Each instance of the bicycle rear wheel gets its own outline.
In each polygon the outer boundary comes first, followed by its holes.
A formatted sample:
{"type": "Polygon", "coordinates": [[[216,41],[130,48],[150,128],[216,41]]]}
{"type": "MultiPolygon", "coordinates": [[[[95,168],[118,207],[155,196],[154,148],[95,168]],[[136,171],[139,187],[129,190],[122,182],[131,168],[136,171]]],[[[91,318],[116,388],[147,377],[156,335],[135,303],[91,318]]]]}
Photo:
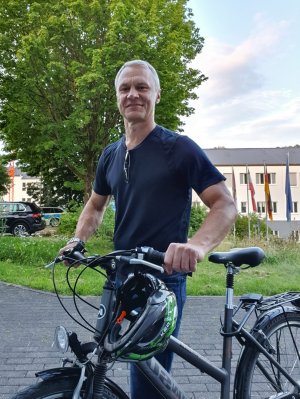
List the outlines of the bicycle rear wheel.
{"type": "MultiPolygon", "coordinates": [[[[240,361],[237,373],[235,387],[235,399],[265,399],[269,398],[273,399],[280,398],[300,398],[300,393],[299,388],[293,386],[271,363],[266,357],[254,348],[249,346],[245,350],[240,361]],[[292,396],[282,396],[289,393],[292,396]]],[[[270,322],[263,330],[271,345],[270,350],[274,358],[288,373],[300,385],[300,313],[282,313],[270,320],[270,322]]]]}

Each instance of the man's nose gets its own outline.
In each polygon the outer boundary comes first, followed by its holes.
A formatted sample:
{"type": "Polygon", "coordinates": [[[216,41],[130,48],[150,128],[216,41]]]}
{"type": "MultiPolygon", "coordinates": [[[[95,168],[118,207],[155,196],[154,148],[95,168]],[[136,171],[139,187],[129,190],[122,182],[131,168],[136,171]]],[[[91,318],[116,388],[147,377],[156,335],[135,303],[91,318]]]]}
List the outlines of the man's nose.
{"type": "Polygon", "coordinates": [[[127,97],[130,98],[135,98],[139,96],[138,91],[133,85],[128,92],[127,97]]]}

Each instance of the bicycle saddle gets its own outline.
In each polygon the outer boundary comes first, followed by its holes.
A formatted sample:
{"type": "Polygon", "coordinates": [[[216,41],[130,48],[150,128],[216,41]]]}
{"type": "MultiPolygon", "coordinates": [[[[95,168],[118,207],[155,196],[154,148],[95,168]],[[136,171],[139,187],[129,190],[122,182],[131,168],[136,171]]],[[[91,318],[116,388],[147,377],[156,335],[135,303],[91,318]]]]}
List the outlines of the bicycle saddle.
{"type": "Polygon", "coordinates": [[[208,260],[213,263],[222,264],[226,265],[226,264],[230,263],[236,266],[240,266],[244,264],[253,267],[258,266],[262,261],[265,257],[265,253],[261,248],[257,247],[249,247],[247,248],[235,248],[227,252],[214,252],[209,255],[208,260]]]}

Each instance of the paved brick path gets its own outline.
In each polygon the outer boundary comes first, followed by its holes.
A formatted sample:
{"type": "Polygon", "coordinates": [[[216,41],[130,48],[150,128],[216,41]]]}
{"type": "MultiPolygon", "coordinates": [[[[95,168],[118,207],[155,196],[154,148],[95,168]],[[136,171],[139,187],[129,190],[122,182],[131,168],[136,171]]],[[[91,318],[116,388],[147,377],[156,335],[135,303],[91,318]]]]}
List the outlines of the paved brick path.
{"type": "MultiPolygon", "coordinates": [[[[36,381],[35,372],[46,368],[57,367],[60,363],[60,354],[51,348],[54,330],[57,325],[62,324],[68,329],[75,330],[82,341],[89,340],[92,334],[84,330],[73,322],[61,307],[55,295],[42,292],[0,283],[0,399],[9,399],[14,393],[36,381]]],[[[222,311],[224,298],[220,297],[189,297],[185,308],[180,339],[216,364],[221,365],[221,358],[222,342],[219,333],[219,316],[222,311]]],[[[196,369],[177,357],[175,357],[173,368],[173,374],[189,397],[195,399],[214,399],[219,398],[219,384],[207,376],[202,374],[196,369]]],[[[128,371],[126,363],[116,363],[110,373],[113,379],[122,386],[124,390],[128,393],[128,371]]],[[[82,309],[88,320],[94,325],[96,311],[84,305],[82,309]]],[[[72,309],[72,300],[68,297],[63,300],[68,308],[72,309]]],[[[93,297],[89,299],[94,305],[98,305],[100,299],[93,297]]]]}

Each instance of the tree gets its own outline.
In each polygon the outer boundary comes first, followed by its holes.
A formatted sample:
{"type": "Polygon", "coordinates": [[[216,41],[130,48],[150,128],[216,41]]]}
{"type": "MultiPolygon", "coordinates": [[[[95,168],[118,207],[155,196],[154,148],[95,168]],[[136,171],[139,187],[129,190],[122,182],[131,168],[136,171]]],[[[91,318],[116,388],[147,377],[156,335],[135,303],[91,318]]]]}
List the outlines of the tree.
{"type": "Polygon", "coordinates": [[[260,238],[266,237],[267,231],[268,228],[268,234],[271,235],[273,231],[266,225],[265,220],[260,218],[257,214],[253,213],[248,216],[246,216],[239,214],[235,222],[235,232],[236,236],[240,239],[246,239],[249,234],[249,221],[250,223],[250,229],[251,237],[260,238]]]}
{"type": "Polygon", "coordinates": [[[27,188],[27,194],[34,200],[41,205],[48,206],[63,206],[72,202],[81,203],[83,202],[83,188],[81,184],[76,182],[76,178],[68,169],[55,167],[55,169],[51,169],[43,173],[41,184],[29,184],[27,188]]]}
{"type": "Polygon", "coordinates": [[[5,161],[1,156],[0,158],[0,197],[8,192],[10,184],[10,177],[9,177],[7,168],[5,165],[5,161]]]}
{"type": "Polygon", "coordinates": [[[86,193],[90,194],[98,157],[106,145],[119,137],[122,132],[121,119],[117,110],[114,89],[114,78],[121,65],[129,59],[146,59],[158,70],[163,88],[162,99],[157,111],[157,122],[165,125],[172,129],[181,129],[180,116],[192,114],[193,110],[187,100],[197,98],[193,90],[206,79],[201,72],[190,67],[189,63],[202,50],[203,40],[193,22],[191,10],[186,7],[187,0],[66,0],[17,0],[8,0],[0,3],[0,23],[2,27],[0,46],[1,129],[0,134],[11,157],[20,161],[22,168],[30,174],[43,176],[48,170],[67,169],[86,193]]]}

